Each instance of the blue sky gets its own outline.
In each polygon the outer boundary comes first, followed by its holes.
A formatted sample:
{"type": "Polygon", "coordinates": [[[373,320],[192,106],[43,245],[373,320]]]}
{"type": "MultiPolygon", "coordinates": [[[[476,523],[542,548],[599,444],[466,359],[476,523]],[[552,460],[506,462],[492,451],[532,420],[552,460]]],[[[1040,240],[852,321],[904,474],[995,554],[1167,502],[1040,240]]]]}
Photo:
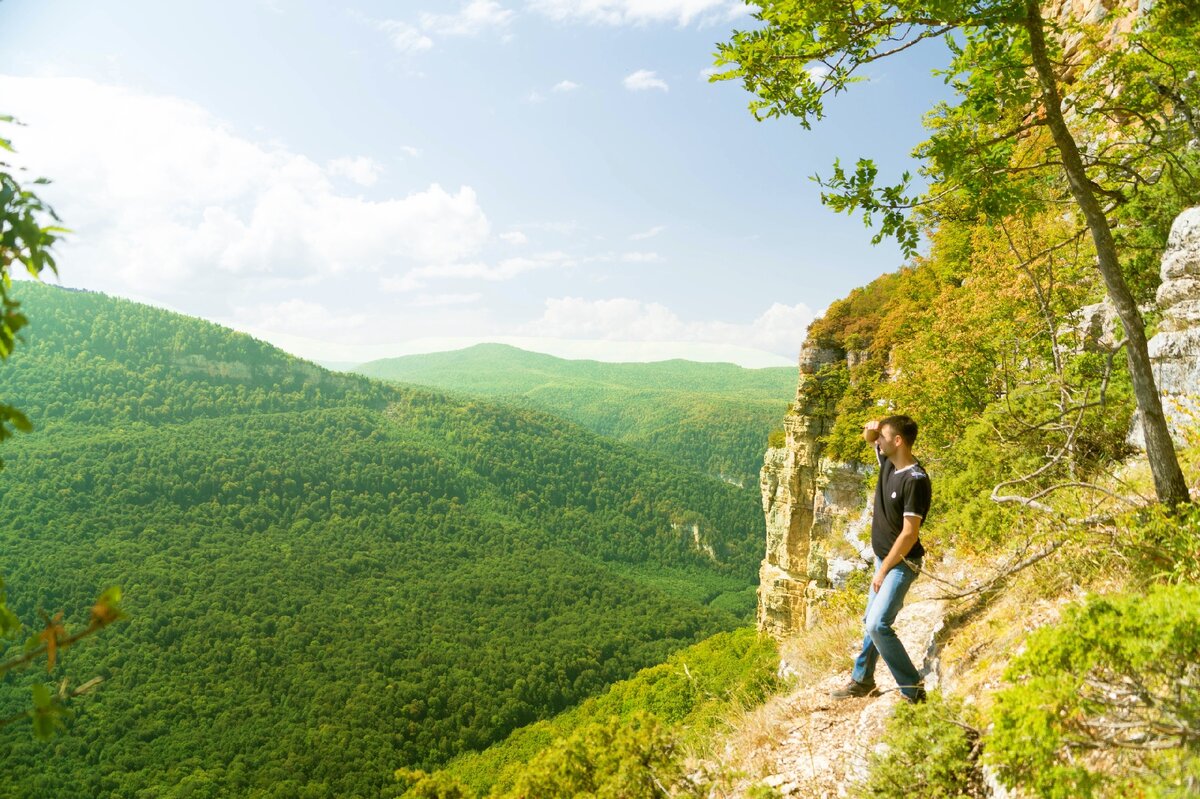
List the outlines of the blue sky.
{"type": "Polygon", "coordinates": [[[716,42],[754,21],[730,0],[475,0],[425,3],[252,1],[191,3],[3,0],[0,4],[0,113],[16,114],[27,126],[9,131],[26,167],[55,181],[46,192],[75,234],[61,252],[62,283],[139,299],[238,327],[303,356],[326,361],[351,361],[500,340],[561,355],[621,360],[685,357],[760,365],[793,363],[807,322],[833,300],[901,262],[894,245],[871,246],[861,222],[821,208],[812,173],[827,173],[834,158],[874,157],[888,175],[912,167],[906,155],[921,138],[920,116],[944,90],[929,72],[944,56],[935,46],[891,63],[829,106],[827,119],[808,132],[793,121],[754,122],[741,86],[706,82],[716,42]]]}

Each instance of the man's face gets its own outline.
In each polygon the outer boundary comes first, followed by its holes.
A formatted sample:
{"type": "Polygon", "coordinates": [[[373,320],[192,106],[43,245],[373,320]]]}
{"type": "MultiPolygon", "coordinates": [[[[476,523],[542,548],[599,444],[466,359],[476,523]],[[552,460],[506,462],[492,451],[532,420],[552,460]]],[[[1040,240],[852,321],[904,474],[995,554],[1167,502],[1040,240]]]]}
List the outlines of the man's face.
{"type": "Polygon", "coordinates": [[[882,425],[879,430],[878,447],[885,457],[891,457],[897,452],[898,448],[902,443],[902,439],[897,432],[890,425],[882,425]]]}

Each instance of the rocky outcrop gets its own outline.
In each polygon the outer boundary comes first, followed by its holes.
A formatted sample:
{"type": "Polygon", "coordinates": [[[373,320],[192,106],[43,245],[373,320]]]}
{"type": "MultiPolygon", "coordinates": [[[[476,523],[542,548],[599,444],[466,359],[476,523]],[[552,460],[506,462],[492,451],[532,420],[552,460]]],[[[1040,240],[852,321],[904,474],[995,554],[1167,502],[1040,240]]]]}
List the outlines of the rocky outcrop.
{"type": "Polygon", "coordinates": [[[847,358],[846,352],[806,344],[801,353],[796,401],[785,419],[785,446],[770,449],[766,454],[760,482],[767,532],[766,555],[761,565],[758,610],[758,629],[780,639],[814,624],[821,597],[831,585],[831,563],[835,576],[846,574],[845,559],[834,557],[845,521],[862,515],[864,473],[859,467],[823,460],[821,438],[828,433],[834,421],[834,400],[821,391],[820,368],[847,358]]]}
{"type": "MultiPolygon", "coordinates": [[[[1182,440],[1187,430],[1195,430],[1200,420],[1200,207],[1193,207],[1180,214],[1173,224],[1161,266],[1161,282],[1156,299],[1163,316],[1157,332],[1149,342],[1148,348],[1169,424],[1177,440],[1182,440]]],[[[1140,427],[1135,425],[1133,440],[1141,441],[1140,427]]]]}

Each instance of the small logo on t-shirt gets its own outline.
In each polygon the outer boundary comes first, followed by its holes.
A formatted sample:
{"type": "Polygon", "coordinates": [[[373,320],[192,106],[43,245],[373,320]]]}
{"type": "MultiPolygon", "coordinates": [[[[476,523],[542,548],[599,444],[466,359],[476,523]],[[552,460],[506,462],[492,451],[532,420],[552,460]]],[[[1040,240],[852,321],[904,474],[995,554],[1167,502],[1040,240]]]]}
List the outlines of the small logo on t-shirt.
{"type": "Polygon", "coordinates": [[[891,499],[892,497],[893,499],[897,497],[897,492],[893,491],[891,495],[891,499]]]}

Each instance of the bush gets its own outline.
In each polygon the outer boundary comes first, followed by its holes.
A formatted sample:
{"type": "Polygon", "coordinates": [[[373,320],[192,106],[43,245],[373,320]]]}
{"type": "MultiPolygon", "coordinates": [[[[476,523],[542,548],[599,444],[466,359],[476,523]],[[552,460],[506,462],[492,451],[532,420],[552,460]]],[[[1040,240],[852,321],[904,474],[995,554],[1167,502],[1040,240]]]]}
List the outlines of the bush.
{"type": "Polygon", "coordinates": [[[476,794],[461,782],[443,772],[431,774],[422,771],[402,768],[395,771],[395,778],[400,782],[406,784],[407,790],[400,795],[401,799],[476,799],[476,794]]]}
{"type": "Polygon", "coordinates": [[[641,711],[627,722],[616,717],[581,729],[537,756],[517,781],[515,788],[503,795],[505,799],[658,799],[663,793],[659,786],[671,786],[681,775],[681,768],[675,756],[676,746],[672,737],[655,717],[641,711]]]}
{"type": "Polygon", "coordinates": [[[1130,560],[1148,580],[1175,583],[1200,583],[1200,507],[1192,505],[1175,512],[1161,505],[1155,505],[1127,516],[1118,523],[1118,539],[1121,549],[1131,556],[1130,560]]]}
{"type": "Polygon", "coordinates": [[[899,704],[883,738],[887,749],[871,756],[867,781],[855,787],[855,795],[861,799],[968,799],[985,796],[976,762],[978,734],[973,727],[962,722],[963,709],[960,704],[943,698],[940,693],[933,692],[925,703],[917,705],[899,704]]]}
{"type": "Polygon", "coordinates": [[[1194,795],[1200,780],[1200,589],[1194,585],[1157,586],[1147,594],[1094,598],[1067,611],[1062,622],[1032,634],[1026,651],[1011,663],[1005,677],[1015,684],[997,694],[993,732],[987,740],[988,756],[1007,785],[1019,786],[1045,799],[1136,795],[1175,796],[1194,795]]]}

